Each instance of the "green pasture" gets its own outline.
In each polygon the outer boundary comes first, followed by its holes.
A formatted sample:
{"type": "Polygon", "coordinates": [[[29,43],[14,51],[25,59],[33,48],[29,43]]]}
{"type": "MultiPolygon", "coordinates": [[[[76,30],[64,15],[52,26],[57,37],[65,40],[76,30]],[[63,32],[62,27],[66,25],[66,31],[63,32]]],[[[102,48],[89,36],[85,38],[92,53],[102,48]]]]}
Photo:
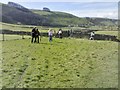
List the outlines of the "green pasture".
{"type": "Polygon", "coordinates": [[[117,25],[115,26],[116,25],[107,26],[97,25],[95,26],[91,26],[87,29],[98,30],[102,31],[100,30],[105,31],[117,31],[118,30],[118,26],[117,25]]]}
{"type": "Polygon", "coordinates": [[[30,43],[31,39],[11,40],[5,41],[1,41],[2,45],[2,82],[3,88],[7,87],[8,88],[15,88],[13,87],[21,88],[25,87],[30,88],[117,88],[118,86],[118,44],[117,42],[107,41],[101,41],[81,39],[65,38],[62,39],[54,38],[52,43],[49,43],[47,37],[42,37],[42,41],[38,44],[39,43],[30,43]]]}
{"type": "Polygon", "coordinates": [[[115,35],[113,34],[118,35],[115,33],[118,33],[114,30],[117,30],[117,27],[113,26],[113,28],[115,29],[111,30],[107,27],[103,26],[90,26],[89,28],[79,27],[69,27],[71,26],[65,27],[52,27],[40,26],[26,25],[20,25],[12,24],[4,23],[0,22],[0,25],[1,23],[2,27],[0,27],[0,29],[5,29],[15,31],[24,31],[31,32],[31,30],[35,27],[37,27],[38,28],[40,32],[48,32],[49,29],[51,29],[55,31],[58,31],[60,28],[64,31],[71,30],[72,28],[73,32],[75,30],[90,29],[95,30],[101,30],[96,33],[100,34],[102,33],[100,32],[104,32],[102,34],[104,34],[104,33],[110,35],[108,34],[115,35]]]}
{"type": "Polygon", "coordinates": [[[31,38],[31,36],[25,35],[21,36],[23,35],[14,35],[8,34],[4,34],[4,37],[3,34],[0,34],[0,40],[4,40],[2,39],[7,40],[15,40],[25,38],[26,39],[31,38]]]}
{"type": "Polygon", "coordinates": [[[51,29],[55,31],[57,31],[61,28],[63,31],[72,30],[70,29],[75,30],[84,29],[86,28],[76,27],[52,27],[40,26],[36,26],[30,25],[32,26],[28,25],[18,25],[14,24],[2,23],[0,21],[1,26],[2,25],[1,29],[5,29],[15,31],[24,31],[31,32],[31,30],[35,27],[37,27],[40,32],[48,32],[49,29],[51,29]]]}
{"type": "Polygon", "coordinates": [[[102,34],[109,35],[118,36],[118,31],[97,31],[94,33],[98,34],[102,34]]]}
{"type": "Polygon", "coordinates": [[[118,39],[119,35],[118,33],[120,32],[116,31],[97,31],[94,33],[98,34],[102,34],[107,35],[117,36],[118,39]]]}
{"type": "MultiPolygon", "coordinates": [[[[0,21],[0,23],[2,26],[0,29],[3,29],[15,31],[24,31],[31,32],[31,30],[35,27],[37,27],[40,32],[48,32],[49,28],[50,29],[57,31],[58,31],[60,27],[51,27],[40,26],[26,25],[18,25],[14,24],[2,23],[0,21]]],[[[64,31],[65,30],[72,29],[67,27],[62,28],[64,27],[61,27],[64,31]]]]}

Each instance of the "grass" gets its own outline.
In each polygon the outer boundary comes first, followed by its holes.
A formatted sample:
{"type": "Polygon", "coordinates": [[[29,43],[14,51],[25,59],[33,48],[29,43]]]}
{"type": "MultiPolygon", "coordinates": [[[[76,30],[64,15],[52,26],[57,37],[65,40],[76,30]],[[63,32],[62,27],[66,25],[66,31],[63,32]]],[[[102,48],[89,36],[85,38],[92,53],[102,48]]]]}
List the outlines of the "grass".
{"type": "MultiPolygon", "coordinates": [[[[25,38],[30,38],[32,36],[24,35],[25,36],[19,35],[14,35],[8,34],[4,34],[4,40],[15,40],[25,38]]],[[[0,34],[0,40],[3,40],[3,34],[0,34]]]]}
{"type": "Polygon", "coordinates": [[[86,87],[93,88],[117,88],[118,86],[118,44],[117,42],[105,41],[93,41],[82,39],[69,39],[65,38],[63,39],[59,39],[53,38],[53,42],[51,44],[48,42],[48,38],[43,37],[41,42],[39,43],[41,44],[34,43],[30,43],[30,39],[18,40],[6,41],[2,42],[2,54],[3,58],[2,67],[3,73],[2,75],[3,87],[7,87],[12,88],[14,87],[21,88],[25,87],[30,88],[64,88],[62,87],[71,88],[88,88],[86,87]]]}
{"type": "Polygon", "coordinates": [[[97,31],[94,33],[98,34],[102,34],[109,35],[118,36],[118,31],[97,31]]]}
{"type": "Polygon", "coordinates": [[[88,19],[83,18],[79,18],[71,14],[66,13],[64,12],[60,12],[54,11],[48,12],[40,10],[32,10],[32,12],[33,12],[40,15],[49,19],[51,24],[52,25],[61,26],[59,25],[66,26],[71,25],[71,26],[83,24],[89,24],[92,23],[87,20],[88,19]]]}
{"type": "MultiPolygon", "coordinates": [[[[5,29],[13,31],[22,31],[31,32],[31,30],[35,27],[37,27],[40,32],[48,32],[49,29],[54,29],[52,30],[58,31],[59,29],[59,27],[51,27],[39,26],[25,25],[20,25],[12,24],[4,23],[0,22],[0,25],[1,23],[2,27],[0,27],[0,29],[5,29]]],[[[65,27],[63,27],[65,28],[61,27],[62,28],[64,29],[62,30],[68,30],[68,26],[67,28],[65,27]]]]}
{"type": "Polygon", "coordinates": [[[105,31],[117,31],[118,30],[118,26],[116,25],[111,26],[107,26],[97,25],[99,26],[95,25],[97,26],[91,26],[88,28],[94,30],[98,30],[102,31],[100,30],[105,31]]]}
{"type": "Polygon", "coordinates": [[[118,31],[97,31],[94,33],[98,34],[102,34],[107,35],[117,36],[117,40],[118,38],[120,41],[120,35],[119,37],[118,31]]]}
{"type": "Polygon", "coordinates": [[[15,31],[31,31],[32,28],[36,26],[24,25],[18,25],[14,24],[2,23],[1,21],[0,25],[1,23],[2,27],[1,29],[5,29],[15,31]]]}
{"type": "MultiPolygon", "coordinates": [[[[0,29],[5,29],[15,31],[24,31],[31,32],[31,30],[36,26],[28,25],[20,25],[12,24],[4,23],[0,22],[0,25],[2,25],[2,27],[0,27],[0,29]]],[[[60,29],[58,28],[62,28],[63,31],[72,30],[70,29],[75,30],[80,30],[85,29],[87,28],[80,27],[51,27],[41,26],[37,26],[38,30],[41,32],[48,32],[49,29],[53,29],[53,30],[57,31],[60,29]]],[[[117,28],[118,27],[112,27],[117,29],[115,29],[112,31],[107,27],[103,26],[97,27],[99,26],[92,26],[86,29],[99,30],[101,30],[95,33],[99,34],[103,34],[112,35],[117,35],[117,31],[113,31],[118,29],[117,28]],[[100,31],[103,30],[105,31],[100,31]],[[105,29],[106,28],[108,29],[105,29]]],[[[48,11],[47,13],[49,13],[48,11]]]]}
{"type": "Polygon", "coordinates": [[[42,10],[30,10],[37,14],[45,16],[43,15],[51,15],[52,13],[51,12],[47,12],[42,10]]]}

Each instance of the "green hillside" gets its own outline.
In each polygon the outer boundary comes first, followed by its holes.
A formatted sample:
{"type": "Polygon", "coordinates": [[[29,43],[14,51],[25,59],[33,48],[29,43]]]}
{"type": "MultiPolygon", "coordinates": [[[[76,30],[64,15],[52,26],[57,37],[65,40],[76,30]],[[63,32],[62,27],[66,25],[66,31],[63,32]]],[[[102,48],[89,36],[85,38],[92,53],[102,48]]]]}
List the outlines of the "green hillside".
{"type": "Polygon", "coordinates": [[[68,26],[68,25],[73,26],[77,26],[86,25],[93,24],[86,19],[87,18],[81,18],[74,16],[74,15],[62,12],[58,12],[54,11],[49,12],[40,10],[32,10],[32,12],[33,12],[47,18],[50,20],[52,25],[54,25],[58,24],[68,26]]]}
{"type": "Polygon", "coordinates": [[[6,23],[17,24],[23,24],[27,25],[25,24],[30,25],[42,25],[40,24],[44,25],[47,24],[49,20],[46,19],[46,18],[36,14],[32,12],[28,9],[21,9],[9,6],[5,4],[0,4],[1,7],[2,5],[2,14],[0,14],[0,17],[2,17],[2,22],[6,23]]]}
{"type": "Polygon", "coordinates": [[[53,24],[58,24],[65,25],[69,26],[67,25],[76,26],[84,26],[82,27],[87,26],[96,26],[94,25],[101,26],[101,25],[104,26],[116,26],[117,24],[117,20],[113,19],[103,18],[89,18],[91,17],[81,18],[77,17],[71,14],[66,13],[62,12],[58,12],[54,11],[49,12],[40,10],[30,10],[33,12],[49,19],[53,24]]]}
{"type": "Polygon", "coordinates": [[[1,7],[2,5],[2,14],[0,14],[0,17],[2,17],[2,22],[7,23],[18,24],[29,25],[46,26],[59,27],[76,26],[83,27],[100,26],[116,26],[117,24],[117,20],[104,18],[89,18],[91,17],[81,18],[68,13],[63,12],[49,11],[51,12],[40,10],[33,10],[25,8],[24,10],[24,8],[22,9],[13,7],[6,4],[0,4],[1,7]]]}
{"type": "Polygon", "coordinates": [[[98,25],[107,26],[112,26],[117,25],[117,20],[115,19],[102,18],[91,18],[87,17],[86,19],[92,23],[94,23],[94,25],[98,25]]]}

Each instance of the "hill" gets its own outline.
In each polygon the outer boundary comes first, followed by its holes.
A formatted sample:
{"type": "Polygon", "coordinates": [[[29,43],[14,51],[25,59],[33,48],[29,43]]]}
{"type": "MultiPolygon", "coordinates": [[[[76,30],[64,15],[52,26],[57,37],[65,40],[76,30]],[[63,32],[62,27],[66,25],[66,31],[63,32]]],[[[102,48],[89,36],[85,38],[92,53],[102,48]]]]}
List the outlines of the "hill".
{"type": "Polygon", "coordinates": [[[54,11],[48,12],[40,10],[30,10],[33,12],[47,18],[51,21],[52,25],[64,25],[62,26],[66,25],[65,26],[71,25],[69,26],[75,26],[75,25],[79,26],[84,25],[92,25],[91,21],[90,23],[86,18],[80,18],[71,14],[69,14],[67,13],[54,11]]]}
{"type": "Polygon", "coordinates": [[[57,11],[51,12],[53,11],[49,12],[48,12],[40,10],[31,10],[31,11],[44,17],[45,17],[49,18],[52,23],[53,21],[53,24],[62,24],[68,26],[69,25],[74,26],[75,25],[84,27],[87,26],[95,26],[97,25],[102,26],[100,25],[105,26],[117,25],[117,20],[113,19],[103,18],[92,18],[88,17],[82,18],[75,16],[74,15],[62,12],[55,12],[57,11]]]}
{"type": "Polygon", "coordinates": [[[2,5],[2,14],[0,14],[0,17],[2,17],[2,22],[16,24],[26,24],[30,25],[28,24],[33,25],[39,25],[44,24],[42,25],[47,24],[48,20],[46,18],[36,14],[32,12],[28,9],[25,9],[13,7],[5,4],[0,4],[1,7],[2,5]]]}
{"type": "Polygon", "coordinates": [[[86,19],[90,22],[95,24],[93,25],[100,25],[104,26],[117,25],[117,20],[115,19],[102,18],[92,18],[86,17],[86,19]]]}
{"type": "Polygon", "coordinates": [[[31,25],[46,26],[60,27],[64,27],[65,25],[65,27],[70,25],[71,26],[90,27],[88,26],[99,26],[103,25],[101,26],[117,25],[117,20],[104,18],[88,18],[90,17],[82,18],[78,17],[71,14],[66,13],[62,12],[51,11],[47,12],[49,11],[37,10],[33,10],[33,9],[31,10],[21,6],[21,5],[16,6],[17,4],[14,6],[12,6],[8,4],[0,4],[1,7],[2,5],[2,14],[0,14],[0,17],[2,17],[2,22],[6,23],[19,24],[31,25]],[[18,8],[18,7],[22,7],[23,8],[18,8]]]}

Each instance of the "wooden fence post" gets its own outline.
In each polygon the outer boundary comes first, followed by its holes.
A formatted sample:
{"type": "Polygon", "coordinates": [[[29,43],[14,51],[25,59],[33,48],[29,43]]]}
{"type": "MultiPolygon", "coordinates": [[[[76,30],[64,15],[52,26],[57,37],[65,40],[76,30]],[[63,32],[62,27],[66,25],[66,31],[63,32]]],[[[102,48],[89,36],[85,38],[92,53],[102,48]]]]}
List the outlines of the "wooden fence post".
{"type": "Polygon", "coordinates": [[[4,33],[2,34],[3,38],[3,42],[4,40],[4,33]]]}
{"type": "Polygon", "coordinates": [[[22,32],[22,39],[24,39],[24,34],[22,32]]]}

